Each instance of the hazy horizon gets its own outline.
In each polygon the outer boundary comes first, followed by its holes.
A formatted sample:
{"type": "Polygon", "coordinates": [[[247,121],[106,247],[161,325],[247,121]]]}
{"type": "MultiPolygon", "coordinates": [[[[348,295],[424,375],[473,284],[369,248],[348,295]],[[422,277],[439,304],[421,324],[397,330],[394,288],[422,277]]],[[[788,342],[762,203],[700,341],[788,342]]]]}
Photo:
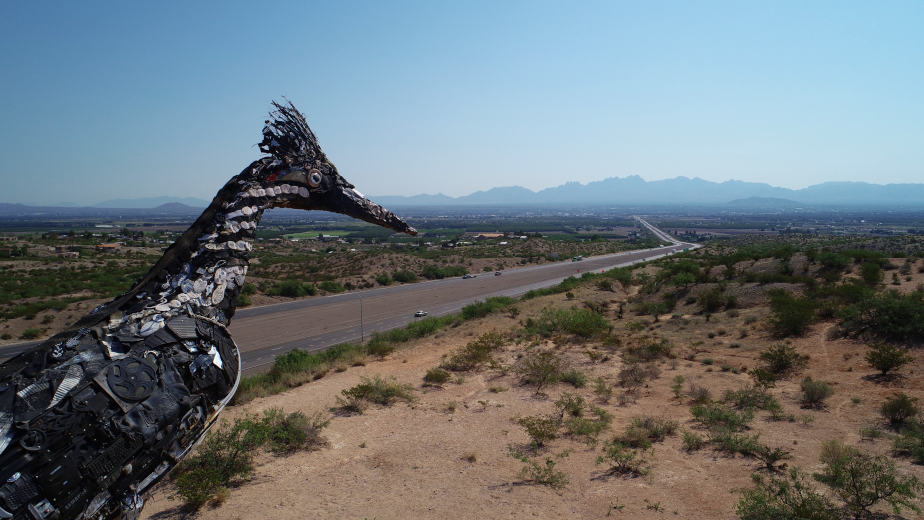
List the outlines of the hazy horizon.
{"type": "Polygon", "coordinates": [[[387,195],[445,194],[454,197],[501,186],[520,186],[536,191],[571,181],[583,183],[633,175],[652,181],[684,176],[718,182],[738,180],[795,189],[826,182],[908,183],[924,179],[924,108],[918,87],[924,83],[924,3],[906,1],[881,4],[846,2],[743,4],[735,2],[585,3],[521,2],[280,3],[269,6],[230,3],[5,5],[0,9],[0,65],[6,73],[0,130],[0,173],[3,202],[88,205],[111,199],[169,196],[209,199],[224,182],[260,155],[256,145],[271,100],[286,96],[306,114],[323,147],[343,175],[365,193],[387,195]]]}

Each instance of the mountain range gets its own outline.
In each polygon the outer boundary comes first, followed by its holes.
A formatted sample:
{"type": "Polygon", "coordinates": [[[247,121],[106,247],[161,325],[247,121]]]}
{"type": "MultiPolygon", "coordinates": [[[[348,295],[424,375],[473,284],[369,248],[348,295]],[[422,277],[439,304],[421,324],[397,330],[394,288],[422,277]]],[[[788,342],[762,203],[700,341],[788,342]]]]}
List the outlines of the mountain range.
{"type": "Polygon", "coordinates": [[[622,178],[614,177],[585,184],[573,182],[537,191],[517,186],[493,188],[458,197],[451,197],[443,195],[379,196],[373,199],[387,206],[460,205],[626,205],[650,204],[657,205],[738,205],[751,199],[759,199],[762,206],[885,206],[924,207],[924,184],[914,183],[881,185],[862,182],[828,182],[799,189],[782,188],[760,183],[732,180],[719,183],[696,178],[681,177],[648,182],[637,175],[622,178]]]}
{"type": "MultiPolygon", "coordinates": [[[[649,205],[718,206],[748,209],[792,209],[802,207],[895,207],[924,209],[924,183],[876,184],[861,182],[827,182],[800,189],[780,188],[769,184],[732,180],[718,183],[697,178],[680,177],[650,182],[634,175],[622,178],[614,177],[585,184],[571,182],[537,191],[518,186],[498,187],[457,197],[440,194],[421,194],[409,196],[371,196],[373,200],[387,207],[436,206],[628,206],[649,205]]],[[[208,204],[206,200],[190,197],[184,198],[163,196],[133,199],[112,199],[86,207],[65,203],[52,206],[29,206],[18,204],[0,203],[0,215],[107,215],[139,211],[167,215],[184,215],[198,212],[208,204]]]]}

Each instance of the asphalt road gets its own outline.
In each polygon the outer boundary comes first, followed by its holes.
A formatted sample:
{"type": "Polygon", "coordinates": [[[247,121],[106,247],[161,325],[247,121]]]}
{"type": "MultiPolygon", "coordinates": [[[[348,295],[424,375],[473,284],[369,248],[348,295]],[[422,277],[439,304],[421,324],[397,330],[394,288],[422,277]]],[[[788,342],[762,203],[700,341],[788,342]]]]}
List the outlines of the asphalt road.
{"type": "MultiPolygon", "coordinates": [[[[250,374],[258,373],[271,367],[275,357],[295,348],[311,351],[319,351],[339,343],[361,340],[361,336],[369,337],[374,331],[384,331],[403,326],[414,320],[414,311],[425,310],[431,317],[459,312],[464,305],[493,296],[518,296],[530,290],[555,285],[566,277],[590,271],[597,272],[666,256],[696,245],[681,242],[661,232],[643,220],[638,220],[661,238],[673,242],[670,246],[587,258],[579,262],[567,261],[506,271],[500,276],[485,272],[472,279],[454,278],[380,288],[238,310],[229,328],[242,353],[244,372],[250,374]]],[[[0,348],[0,358],[10,357],[39,343],[33,342],[0,348]]]]}

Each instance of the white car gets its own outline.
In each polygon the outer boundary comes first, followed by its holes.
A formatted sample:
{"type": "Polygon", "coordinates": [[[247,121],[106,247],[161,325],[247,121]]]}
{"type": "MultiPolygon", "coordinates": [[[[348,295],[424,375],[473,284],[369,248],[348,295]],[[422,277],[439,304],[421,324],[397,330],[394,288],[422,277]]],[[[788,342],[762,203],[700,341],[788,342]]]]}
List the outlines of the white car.
{"type": "Polygon", "coordinates": [[[414,313],[414,317],[424,317],[428,315],[427,311],[419,310],[414,313]]]}

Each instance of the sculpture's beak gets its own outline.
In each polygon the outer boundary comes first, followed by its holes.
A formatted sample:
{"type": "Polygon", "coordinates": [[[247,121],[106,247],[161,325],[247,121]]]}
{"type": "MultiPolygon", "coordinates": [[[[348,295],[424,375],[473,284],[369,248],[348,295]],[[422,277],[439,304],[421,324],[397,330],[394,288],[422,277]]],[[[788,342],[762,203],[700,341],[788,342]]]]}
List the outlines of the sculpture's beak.
{"type": "Polygon", "coordinates": [[[417,235],[417,230],[410,226],[403,220],[380,205],[373,202],[351,187],[340,185],[329,192],[328,198],[329,206],[328,210],[340,213],[400,232],[414,236],[417,235]]]}

